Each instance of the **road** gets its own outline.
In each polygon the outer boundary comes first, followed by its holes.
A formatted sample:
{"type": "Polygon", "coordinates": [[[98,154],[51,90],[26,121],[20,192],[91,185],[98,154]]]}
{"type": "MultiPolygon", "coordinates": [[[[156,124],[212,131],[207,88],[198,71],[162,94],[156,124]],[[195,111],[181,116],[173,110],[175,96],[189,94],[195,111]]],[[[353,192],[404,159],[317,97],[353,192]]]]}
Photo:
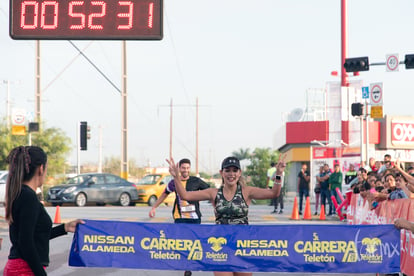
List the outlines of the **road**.
{"type": "MultiPolygon", "coordinates": [[[[174,276],[183,275],[182,271],[135,270],[131,269],[86,268],[68,267],[68,257],[73,234],[69,234],[55,239],[50,242],[50,265],[47,269],[48,275],[53,276],[74,275],[72,276],[92,275],[119,276],[140,275],[144,276],[148,275],[161,276],[169,275],[174,276]]],[[[147,216],[151,207],[146,206],[126,207],[119,207],[111,206],[97,207],[93,206],[81,207],[64,206],[59,209],[61,220],[63,222],[69,221],[75,218],[96,219],[131,221],[172,223],[171,212],[171,207],[161,206],[157,209],[156,217],[151,219],[147,216]]],[[[250,224],[333,224],[344,223],[335,218],[329,217],[325,220],[319,220],[319,216],[313,216],[311,220],[291,220],[292,203],[288,201],[286,205],[284,214],[271,214],[272,207],[264,205],[251,205],[249,212],[250,224]]],[[[8,258],[7,257],[10,246],[7,225],[4,220],[4,207],[0,207],[0,236],[3,240],[0,252],[0,275],[8,258]]],[[[214,214],[211,205],[202,203],[203,223],[214,223],[214,214]]],[[[289,273],[289,275],[305,276],[335,275],[327,273],[322,274],[314,273],[289,273]]],[[[45,207],[53,221],[55,217],[57,209],[56,207],[45,207]]],[[[202,276],[213,275],[212,272],[193,272],[193,276],[202,276]]],[[[286,275],[286,273],[254,273],[254,275],[286,275]]],[[[355,275],[376,275],[375,274],[345,274],[348,276],[355,275]]]]}

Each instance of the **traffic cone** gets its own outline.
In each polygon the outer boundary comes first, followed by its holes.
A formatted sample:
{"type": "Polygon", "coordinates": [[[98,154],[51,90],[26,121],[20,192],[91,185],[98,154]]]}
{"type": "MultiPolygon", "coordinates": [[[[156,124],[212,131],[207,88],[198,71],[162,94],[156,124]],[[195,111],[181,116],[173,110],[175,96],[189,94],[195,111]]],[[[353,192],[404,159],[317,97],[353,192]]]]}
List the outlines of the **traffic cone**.
{"type": "Polygon", "coordinates": [[[322,220],[326,220],[325,211],[325,207],[322,203],[321,208],[320,215],[319,219],[322,220]]]}
{"type": "Polygon", "coordinates": [[[310,197],[308,197],[306,198],[306,202],[305,209],[303,219],[307,220],[311,220],[312,219],[311,214],[310,197]]]}
{"type": "Polygon", "coordinates": [[[289,219],[294,220],[299,220],[299,215],[297,201],[297,197],[295,197],[294,200],[293,208],[291,216],[291,218],[289,219]]]}
{"type": "Polygon", "coordinates": [[[54,220],[54,224],[60,224],[61,222],[60,210],[60,206],[59,205],[56,207],[56,211],[54,220]]]}

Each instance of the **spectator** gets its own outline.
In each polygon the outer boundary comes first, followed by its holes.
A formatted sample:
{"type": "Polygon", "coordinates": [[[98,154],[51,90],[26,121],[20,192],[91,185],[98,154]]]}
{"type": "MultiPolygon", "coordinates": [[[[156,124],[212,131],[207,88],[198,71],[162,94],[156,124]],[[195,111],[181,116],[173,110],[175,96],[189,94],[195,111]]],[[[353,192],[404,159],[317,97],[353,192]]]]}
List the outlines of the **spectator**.
{"type": "Polygon", "coordinates": [[[326,201],[328,201],[329,207],[329,211],[328,215],[332,215],[333,211],[333,206],[331,198],[331,194],[329,184],[329,178],[331,174],[331,172],[328,164],[324,164],[323,168],[324,170],[322,176],[320,177],[321,183],[321,206],[323,205],[325,210],[327,210],[326,207],[326,201]]]}
{"type": "Polygon", "coordinates": [[[398,186],[397,185],[395,180],[396,178],[395,174],[391,173],[388,173],[385,177],[384,187],[388,190],[388,194],[378,193],[375,195],[375,199],[378,201],[389,199],[393,200],[395,199],[408,198],[408,197],[402,189],[398,186]]]}
{"type": "MultiPolygon", "coordinates": [[[[267,177],[266,184],[266,188],[271,189],[273,188],[274,180],[272,180],[272,178],[276,171],[275,163],[273,162],[271,162],[270,166],[271,166],[267,171],[267,177]]],[[[274,206],[274,210],[270,213],[277,213],[277,207],[276,209],[275,198],[271,199],[270,200],[269,206],[274,206]]]]}
{"type": "MultiPolygon", "coordinates": [[[[284,179],[284,171],[282,175],[281,186],[281,190],[279,194],[274,200],[275,211],[271,213],[275,213],[282,214],[283,212],[284,207],[284,203],[283,199],[285,190],[284,179]],[[280,203],[280,209],[277,213],[278,206],[280,203]]],[[[272,177],[272,181],[276,181],[277,180],[276,177],[277,172],[275,171],[273,176],[272,177]]]]}
{"type": "Polygon", "coordinates": [[[309,171],[307,171],[307,167],[306,163],[302,163],[302,166],[300,171],[298,175],[298,180],[297,185],[299,196],[299,214],[302,215],[303,199],[309,197],[309,188],[310,178],[309,171]]]}
{"type": "Polygon", "coordinates": [[[389,162],[388,166],[392,165],[391,164],[391,155],[389,154],[385,154],[384,157],[383,163],[384,163],[381,168],[378,168],[380,169],[376,172],[381,176],[382,176],[387,168],[387,165],[385,165],[389,162]]]}
{"type": "Polygon", "coordinates": [[[400,173],[396,173],[396,186],[402,189],[409,199],[410,198],[414,198],[414,194],[411,191],[407,186],[409,185],[405,177],[400,173]]]}
{"type": "Polygon", "coordinates": [[[349,168],[345,175],[345,184],[349,185],[351,181],[357,177],[357,171],[355,171],[355,167],[354,164],[351,163],[349,166],[349,168]]]}
{"type": "MultiPolygon", "coordinates": [[[[339,189],[342,194],[342,187],[343,175],[341,171],[340,170],[340,166],[339,164],[335,164],[334,168],[334,172],[330,175],[328,182],[329,180],[329,185],[331,193],[331,196],[334,196],[339,206],[342,202],[342,201],[336,189],[336,188],[340,188],[339,189]]],[[[331,215],[336,213],[336,211],[337,210],[333,209],[333,213],[331,215]]]]}
{"type": "Polygon", "coordinates": [[[320,200],[321,188],[321,184],[324,170],[322,165],[319,168],[319,172],[316,177],[316,184],[314,189],[315,197],[315,211],[314,215],[317,215],[318,213],[320,200]]]}
{"type": "Polygon", "coordinates": [[[375,167],[376,162],[374,157],[370,157],[372,158],[369,158],[369,163],[366,167],[365,165],[365,170],[366,168],[367,172],[372,172],[370,171],[377,172],[378,170],[379,169],[375,167]]]}
{"type": "Polygon", "coordinates": [[[357,184],[361,184],[366,181],[367,181],[367,172],[365,168],[361,167],[358,171],[357,173],[357,177],[350,182],[350,186],[352,190],[353,188],[353,186],[357,184]]]}

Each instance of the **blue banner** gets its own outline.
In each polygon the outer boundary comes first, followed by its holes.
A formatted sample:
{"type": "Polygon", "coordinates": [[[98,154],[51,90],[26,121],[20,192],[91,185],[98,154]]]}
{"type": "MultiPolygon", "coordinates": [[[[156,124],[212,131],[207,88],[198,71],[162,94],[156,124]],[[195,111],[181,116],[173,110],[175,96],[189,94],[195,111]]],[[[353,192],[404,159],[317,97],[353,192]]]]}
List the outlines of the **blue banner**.
{"type": "Polygon", "coordinates": [[[271,272],[321,272],[344,273],[391,273],[400,271],[400,232],[392,225],[240,225],[211,225],[148,223],[85,220],[85,224],[79,225],[73,239],[69,261],[69,266],[132,268],[166,270],[271,272]]]}

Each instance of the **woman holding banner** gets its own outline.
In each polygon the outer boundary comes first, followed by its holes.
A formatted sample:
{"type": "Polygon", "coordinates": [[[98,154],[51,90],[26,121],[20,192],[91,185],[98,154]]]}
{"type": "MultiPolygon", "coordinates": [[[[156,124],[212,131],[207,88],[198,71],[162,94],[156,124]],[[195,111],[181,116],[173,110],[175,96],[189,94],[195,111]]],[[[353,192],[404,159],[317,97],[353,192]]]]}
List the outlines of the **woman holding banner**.
{"type": "Polygon", "coordinates": [[[45,268],[49,263],[49,239],[65,234],[68,232],[74,232],[78,223],[84,223],[80,220],[75,220],[52,228],[52,222],[43,205],[36,196],[36,188],[42,186],[44,182],[47,170],[47,155],[40,147],[32,146],[20,146],[12,150],[6,160],[9,165],[9,173],[6,185],[6,200],[5,217],[9,224],[9,235],[12,244],[6,265],[3,274],[5,276],[32,275],[46,275],[45,268]]]}
{"type": "MultiPolygon", "coordinates": [[[[183,200],[192,201],[196,201],[209,200],[215,208],[216,224],[248,224],[248,211],[249,205],[253,199],[271,199],[277,197],[280,193],[281,187],[282,175],[286,166],[282,160],[276,166],[276,171],[275,184],[272,189],[265,189],[249,186],[243,184],[241,167],[238,159],[234,157],[227,157],[222,161],[220,173],[223,181],[221,188],[210,188],[203,190],[187,192],[182,185],[179,176],[179,167],[175,163],[173,159],[167,160],[169,166],[169,170],[174,179],[176,187],[176,191],[183,200]]],[[[234,275],[252,275],[252,273],[232,272],[215,272],[215,276],[234,275]]]]}

